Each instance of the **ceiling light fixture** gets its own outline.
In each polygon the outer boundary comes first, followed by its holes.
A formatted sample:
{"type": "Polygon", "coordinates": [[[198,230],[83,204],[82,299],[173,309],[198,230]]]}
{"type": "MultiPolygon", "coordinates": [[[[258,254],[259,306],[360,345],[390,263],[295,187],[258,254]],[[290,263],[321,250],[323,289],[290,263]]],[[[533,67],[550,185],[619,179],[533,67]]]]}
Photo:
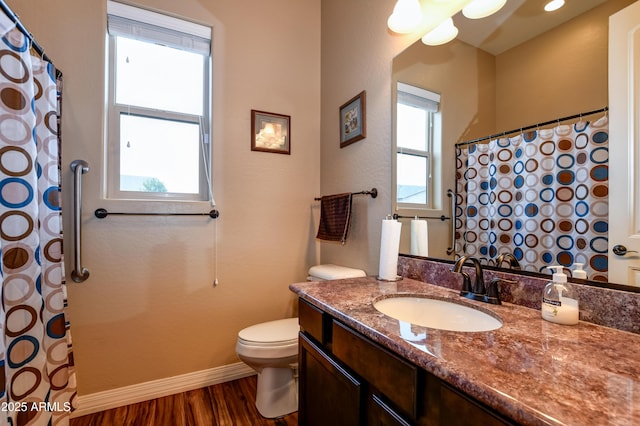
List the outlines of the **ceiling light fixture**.
{"type": "Polygon", "coordinates": [[[387,24],[390,30],[397,33],[405,34],[416,30],[422,22],[423,17],[421,7],[418,0],[397,0],[397,1],[392,14],[388,18],[387,24]]]}
{"type": "Polygon", "coordinates": [[[452,18],[448,18],[437,27],[423,36],[421,40],[424,44],[432,46],[441,45],[447,43],[452,40],[457,36],[458,32],[458,28],[454,24],[452,18]]]}
{"type": "Polygon", "coordinates": [[[551,12],[556,10],[564,6],[565,2],[564,0],[551,0],[544,6],[544,10],[548,12],[551,12]]]}
{"type": "Polygon", "coordinates": [[[458,31],[451,18],[462,6],[462,14],[466,17],[472,19],[479,19],[490,15],[498,11],[505,5],[507,0],[459,0],[455,1],[447,0],[428,0],[425,11],[428,15],[424,16],[420,0],[397,0],[392,12],[387,21],[388,28],[395,33],[406,34],[415,32],[422,28],[434,28],[422,37],[422,43],[433,46],[446,43],[454,39],[458,35],[458,31]]]}
{"type": "Polygon", "coordinates": [[[500,9],[506,4],[506,0],[474,0],[462,9],[462,12],[464,16],[470,19],[478,19],[486,17],[496,12],[500,9]]]}

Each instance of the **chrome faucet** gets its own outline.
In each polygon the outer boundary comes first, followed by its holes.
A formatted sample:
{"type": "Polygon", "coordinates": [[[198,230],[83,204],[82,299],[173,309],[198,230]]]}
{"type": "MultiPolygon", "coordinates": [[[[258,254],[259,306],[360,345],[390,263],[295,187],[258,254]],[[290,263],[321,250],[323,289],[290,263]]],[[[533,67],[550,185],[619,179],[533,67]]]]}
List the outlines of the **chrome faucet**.
{"type": "Polygon", "coordinates": [[[498,282],[507,280],[500,278],[496,278],[492,279],[488,286],[485,286],[482,268],[480,261],[476,258],[472,257],[462,256],[455,264],[451,271],[455,273],[460,273],[463,277],[463,283],[460,295],[467,298],[493,304],[501,304],[499,293],[498,282]],[[475,280],[472,285],[469,274],[462,270],[464,265],[470,263],[475,269],[475,280]]]}
{"type": "Polygon", "coordinates": [[[503,253],[498,256],[496,260],[496,267],[501,267],[504,261],[507,261],[509,265],[509,268],[515,270],[521,270],[520,264],[519,263],[516,257],[511,253],[507,252],[508,253],[503,253]]]}

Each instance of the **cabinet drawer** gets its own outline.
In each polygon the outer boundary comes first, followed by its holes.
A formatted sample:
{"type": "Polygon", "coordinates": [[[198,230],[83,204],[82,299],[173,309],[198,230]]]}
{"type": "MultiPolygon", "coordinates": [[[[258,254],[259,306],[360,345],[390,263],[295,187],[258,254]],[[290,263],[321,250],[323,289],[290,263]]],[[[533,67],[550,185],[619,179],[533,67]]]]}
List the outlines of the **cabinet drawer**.
{"type": "Polygon", "coordinates": [[[440,392],[441,397],[440,412],[440,424],[451,426],[461,426],[476,425],[480,424],[484,426],[502,426],[515,425],[510,421],[501,417],[501,416],[447,384],[442,381],[440,392]]]}
{"type": "Polygon", "coordinates": [[[319,342],[324,344],[323,335],[323,311],[310,304],[302,299],[299,299],[299,304],[298,308],[299,314],[299,322],[301,329],[319,342]]]}
{"type": "Polygon", "coordinates": [[[333,320],[332,331],[333,344],[332,348],[333,354],[368,382],[401,410],[415,419],[418,413],[417,406],[418,371],[417,367],[407,362],[338,322],[333,320]]]}

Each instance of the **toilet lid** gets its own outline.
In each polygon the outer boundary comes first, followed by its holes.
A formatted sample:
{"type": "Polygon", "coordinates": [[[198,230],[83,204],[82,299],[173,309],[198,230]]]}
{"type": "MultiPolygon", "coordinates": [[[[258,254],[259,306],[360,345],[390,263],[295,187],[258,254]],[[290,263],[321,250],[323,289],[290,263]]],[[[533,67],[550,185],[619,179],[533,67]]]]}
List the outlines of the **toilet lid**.
{"type": "Polygon", "coordinates": [[[299,329],[298,318],[287,318],[289,319],[276,320],[258,324],[245,328],[238,333],[238,337],[243,340],[249,342],[266,343],[285,342],[297,340],[299,329]]]}
{"type": "Polygon", "coordinates": [[[333,264],[314,265],[309,269],[308,274],[312,277],[327,280],[332,280],[350,278],[365,277],[366,273],[361,270],[342,266],[333,264]]]}

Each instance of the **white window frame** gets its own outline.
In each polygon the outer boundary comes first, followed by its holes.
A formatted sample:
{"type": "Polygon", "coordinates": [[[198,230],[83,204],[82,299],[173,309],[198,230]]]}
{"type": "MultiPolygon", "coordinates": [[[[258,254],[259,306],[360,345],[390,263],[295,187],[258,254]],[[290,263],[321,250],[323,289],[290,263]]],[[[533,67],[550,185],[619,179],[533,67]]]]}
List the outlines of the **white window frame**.
{"type": "Polygon", "coordinates": [[[211,170],[211,76],[212,63],[211,44],[212,28],[182,19],[117,2],[108,0],[107,5],[108,32],[107,37],[107,56],[106,130],[105,175],[104,198],[110,200],[205,202],[215,206],[212,193],[211,170]],[[195,194],[134,191],[120,191],[120,114],[128,114],[138,116],[197,124],[200,129],[200,145],[199,166],[201,170],[199,181],[199,192],[195,194]],[[206,55],[203,73],[203,109],[202,116],[116,103],[115,96],[116,59],[117,36],[122,36],[147,42],[155,42],[168,46],[206,55]]]}
{"type": "Polygon", "coordinates": [[[441,211],[442,205],[441,153],[442,149],[440,99],[440,94],[409,84],[397,82],[396,91],[396,104],[394,109],[396,114],[396,128],[397,124],[398,104],[404,104],[423,109],[428,112],[426,131],[426,145],[425,150],[412,149],[399,146],[397,139],[397,128],[394,136],[394,149],[393,200],[396,211],[400,211],[404,215],[419,215],[427,211],[441,211]],[[397,158],[399,154],[411,155],[427,159],[426,193],[426,203],[411,203],[399,201],[397,191],[397,158]]]}

